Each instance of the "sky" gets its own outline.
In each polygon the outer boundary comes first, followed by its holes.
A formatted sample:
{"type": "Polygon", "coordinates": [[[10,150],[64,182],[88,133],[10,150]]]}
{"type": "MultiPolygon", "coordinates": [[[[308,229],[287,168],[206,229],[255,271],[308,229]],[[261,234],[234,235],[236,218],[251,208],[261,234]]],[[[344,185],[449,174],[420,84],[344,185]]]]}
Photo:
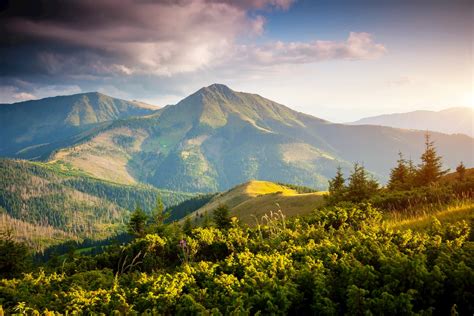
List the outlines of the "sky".
{"type": "Polygon", "coordinates": [[[55,0],[0,0],[0,103],[9,103],[58,95],[97,91],[119,98],[139,100],[160,106],[173,104],[202,87],[215,83],[225,84],[234,90],[256,93],[299,111],[336,122],[348,122],[374,115],[423,109],[438,110],[455,106],[474,106],[473,44],[474,10],[472,1],[456,0],[445,1],[429,0],[366,1],[270,0],[71,0],[67,1],[55,0]]]}

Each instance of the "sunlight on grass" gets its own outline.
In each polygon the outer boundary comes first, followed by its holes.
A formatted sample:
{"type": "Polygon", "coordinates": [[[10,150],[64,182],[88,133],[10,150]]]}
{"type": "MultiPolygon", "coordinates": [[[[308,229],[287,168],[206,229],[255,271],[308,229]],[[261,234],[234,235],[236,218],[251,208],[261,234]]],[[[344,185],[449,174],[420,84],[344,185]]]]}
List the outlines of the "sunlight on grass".
{"type": "Polygon", "coordinates": [[[409,214],[405,214],[397,212],[390,213],[385,221],[386,225],[391,228],[404,229],[411,229],[416,230],[423,229],[430,225],[434,216],[442,223],[450,223],[462,220],[466,220],[474,222],[474,201],[470,200],[459,200],[441,209],[437,206],[430,206],[409,214]]]}

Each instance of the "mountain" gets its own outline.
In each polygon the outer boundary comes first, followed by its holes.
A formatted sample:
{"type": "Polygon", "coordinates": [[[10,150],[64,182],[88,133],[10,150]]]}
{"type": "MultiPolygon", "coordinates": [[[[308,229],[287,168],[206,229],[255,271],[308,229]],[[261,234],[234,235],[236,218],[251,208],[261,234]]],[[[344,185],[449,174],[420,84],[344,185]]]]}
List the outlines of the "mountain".
{"type": "MultiPolygon", "coordinates": [[[[201,89],[174,105],[170,105],[151,115],[115,121],[83,138],[71,146],[55,151],[50,160],[61,164],[69,164],[95,177],[125,184],[144,182],[157,187],[173,190],[195,192],[208,192],[223,191],[251,179],[257,179],[298,184],[323,189],[327,187],[327,179],[334,175],[336,167],[341,165],[347,174],[353,162],[363,162],[367,169],[380,179],[385,180],[391,167],[395,165],[398,151],[402,151],[406,157],[419,158],[424,149],[424,132],[377,126],[357,126],[331,123],[296,111],[258,95],[234,91],[223,85],[215,84],[201,89]]],[[[474,164],[472,151],[474,139],[464,135],[431,134],[447,168],[454,168],[462,160],[468,167],[474,164]]]]}
{"type": "Polygon", "coordinates": [[[450,134],[462,133],[474,137],[474,109],[466,107],[456,107],[438,111],[429,111],[423,110],[404,113],[398,113],[375,116],[362,119],[352,123],[354,125],[374,125],[387,126],[399,128],[435,131],[450,134]]]}
{"type": "Polygon", "coordinates": [[[175,205],[194,196],[193,194],[167,191],[143,185],[126,186],[88,177],[78,170],[55,164],[4,159],[0,159],[0,226],[0,230],[7,228],[14,228],[16,237],[27,241],[36,248],[40,249],[47,245],[64,239],[91,238],[100,238],[115,234],[115,230],[128,218],[128,214],[138,204],[148,212],[155,204],[157,196],[160,195],[165,206],[175,205]]]}
{"type": "Polygon", "coordinates": [[[237,186],[227,191],[214,196],[210,201],[190,214],[189,217],[195,224],[203,221],[205,216],[212,218],[212,212],[221,205],[225,205],[231,209],[231,216],[236,216],[242,222],[247,224],[254,225],[257,221],[262,222],[262,217],[266,214],[270,216],[270,212],[277,212],[281,210],[285,216],[290,216],[307,214],[316,209],[324,203],[323,195],[327,192],[322,192],[300,193],[296,190],[281,184],[265,181],[257,181],[253,180],[237,186]]]}
{"type": "Polygon", "coordinates": [[[62,147],[70,143],[72,138],[80,133],[87,132],[107,122],[119,119],[150,114],[159,109],[137,101],[126,101],[110,97],[96,92],[65,96],[61,96],[9,104],[0,104],[0,156],[5,156],[21,158],[34,158],[45,154],[56,148],[62,147]]]}

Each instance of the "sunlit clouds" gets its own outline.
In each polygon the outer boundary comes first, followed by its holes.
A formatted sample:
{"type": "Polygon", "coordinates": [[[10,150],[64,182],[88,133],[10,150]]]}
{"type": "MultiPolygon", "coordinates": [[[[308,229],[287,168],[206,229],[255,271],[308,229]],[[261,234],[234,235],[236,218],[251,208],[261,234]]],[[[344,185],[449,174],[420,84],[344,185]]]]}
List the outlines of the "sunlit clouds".
{"type": "Polygon", "coordinates": [[[402,10],[397,7],[409,2],[380,5],[342,1],[332,4],[301,0],[179,0],[175,1],[111,0],[29,1],[11,1],[1,12],[0,37],[0,102],[11,102],[81,91],[102,91],[118,97],[143,100],[161,105],[176,102],[196,89],[218,81],[236,89],[259,93],[308,113],[330,119],[341,116],[335,111],[350,113],[391,110],[396,106],[415,107],[442,106],[448,99],[459,106],[470,83],[465,69],[472,69],[472,61],[463,49],[465,17],[463,3],[453,6],[454,14],[446,3],[441,9],[425,10],[419,4],[402,10]],[[440,28],[435,37],[423,30],[440,28]],[[452,25],[444,23],[443,15],[454,21],[452,25]],[[459,56],[449,53],[448,49],[459,51],[459,56]],[[410,12],[394,17],[393,12],[410,12]]]}

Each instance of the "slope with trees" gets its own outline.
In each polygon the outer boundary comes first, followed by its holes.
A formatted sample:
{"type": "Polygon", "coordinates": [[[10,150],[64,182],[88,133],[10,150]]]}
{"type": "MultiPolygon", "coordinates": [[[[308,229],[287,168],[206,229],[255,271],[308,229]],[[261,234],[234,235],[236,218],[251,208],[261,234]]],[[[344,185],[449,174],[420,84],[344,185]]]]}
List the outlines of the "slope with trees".
{"type": "Polygon", "coordinates": [[[9,160],[1,159],[0,164],[0,209],[3,213],[1,217],[1,226],[15,228],[18,232],[18,237],[33,242],[37,247],[42,248],[58,237],[62,240],[91,236],[102,238],[114,233],[117,228],[128,218],[129,210],[133,209],[136,203],[140,203],[142,207],[148,211],[152,210],[158,195],[163,199],[163,206],[168,206],[176,204],[194,196],[193,194],[159,190],[149,186],[126,186],[91,178],[75,169],[65,169],[55,165],[33,162],[9,160]]]}
{"type": "MultiPolygon", "coordinates": [[[[333,176],[335,168],[340,165],[345,173],[350,171],[352,161],[363,161],[366,170],[382,181],[388,180],[388,169],[393,164],[396,152],[401,151],[409,157],[419,157],[422,151],[418,145],[423,139],[423,131],[411,131],[379,126],[354,126],[331,123],[296,111],[258,95],[234,91],[223,85],[215,84],[201,89],[174,105],[167,106],[154,115],[117,121],[76,144],[57,151],[52,157],[53,161],[68,163],[97,177],[126,184],[141,182],[172,190],[195,192],[210,192],[223,191],[241,183],[255,179],[309,186],[321,190],[327,188],[327,180],[333,176]]],[[[468,166],[474,165],[471,149],[474,145],[474,139],[465,135],[448,135],[433,132],[432,137],[436,142],[447,166],[453,169],[461,159],[468,166]]]]}
{"type": "Polygon", "coordinates": [[[92,92],[65,96],[61,96],[21,102],[12,104],[0,104],[0,156],[23,158],[32,158],[45,157],[52,151],[57,148],[65,147],[75,141],[74,137],[83,133],[87,134],[100,126],[106,126],[109,122],[134,116],[140,116],[154,113],[158,108],[141,103],[113,98],[100,93],[92,92]]]}

